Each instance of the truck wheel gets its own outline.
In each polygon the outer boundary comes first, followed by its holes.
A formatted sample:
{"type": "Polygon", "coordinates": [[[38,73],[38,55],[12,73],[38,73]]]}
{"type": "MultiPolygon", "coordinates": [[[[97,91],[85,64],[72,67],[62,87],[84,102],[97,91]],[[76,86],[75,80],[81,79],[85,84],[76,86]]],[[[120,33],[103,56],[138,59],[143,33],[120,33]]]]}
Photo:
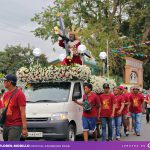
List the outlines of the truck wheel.
{"type": "Polygon", "coordinates": [[[70,141],[75,141],[76,137],[76,127],[72,124],[71,124],[68,126],[67,139],[65,140],[70,141]]]}

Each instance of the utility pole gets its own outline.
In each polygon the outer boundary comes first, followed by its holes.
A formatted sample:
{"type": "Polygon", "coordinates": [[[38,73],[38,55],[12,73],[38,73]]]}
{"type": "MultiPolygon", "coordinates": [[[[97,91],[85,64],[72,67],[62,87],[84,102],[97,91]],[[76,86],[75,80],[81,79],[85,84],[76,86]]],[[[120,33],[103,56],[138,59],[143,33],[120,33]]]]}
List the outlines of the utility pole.
{"type": "Polygon", "coordinates": [[[107,76],[109,79],[109,43],[108,38],[106,42],[107,48],[107,76]]]}

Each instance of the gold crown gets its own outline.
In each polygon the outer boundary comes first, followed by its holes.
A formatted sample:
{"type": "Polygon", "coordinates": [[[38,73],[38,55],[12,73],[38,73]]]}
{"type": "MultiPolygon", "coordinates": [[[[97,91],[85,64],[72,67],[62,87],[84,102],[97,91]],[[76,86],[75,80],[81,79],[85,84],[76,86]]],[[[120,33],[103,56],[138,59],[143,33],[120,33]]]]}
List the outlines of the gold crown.
{"type": "Polygon", "coordinates": [[[80,29],[79,26],[77,29],[74,24],[73,26],[72,24],[71,30],[69,30],[69,32],[75,34],[79,33],[80,29]]]}

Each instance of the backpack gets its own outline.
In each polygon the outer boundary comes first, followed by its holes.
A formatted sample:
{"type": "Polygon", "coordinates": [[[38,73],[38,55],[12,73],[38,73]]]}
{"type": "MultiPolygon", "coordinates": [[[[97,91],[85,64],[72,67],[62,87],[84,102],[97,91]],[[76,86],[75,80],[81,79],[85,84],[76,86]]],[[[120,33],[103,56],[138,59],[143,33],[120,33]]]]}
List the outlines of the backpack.
{"type": "Polygon", "coordinates": [[[86,94],[86,99],[84,100],[82,105],[83,107],[83,111],[88,112],[92,109],[92,106],[88,100],[88,96],[86,94]]]}

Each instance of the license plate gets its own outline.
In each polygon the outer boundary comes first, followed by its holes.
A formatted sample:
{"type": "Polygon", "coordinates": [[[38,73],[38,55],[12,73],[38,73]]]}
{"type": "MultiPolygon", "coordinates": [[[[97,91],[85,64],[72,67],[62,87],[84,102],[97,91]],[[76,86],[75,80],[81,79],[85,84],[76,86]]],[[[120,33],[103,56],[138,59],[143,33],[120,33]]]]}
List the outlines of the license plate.
{"type": "Polygon", "coordinates": [[[43,132],[28,132],[28,137],[43,137],[43,132]]]}

